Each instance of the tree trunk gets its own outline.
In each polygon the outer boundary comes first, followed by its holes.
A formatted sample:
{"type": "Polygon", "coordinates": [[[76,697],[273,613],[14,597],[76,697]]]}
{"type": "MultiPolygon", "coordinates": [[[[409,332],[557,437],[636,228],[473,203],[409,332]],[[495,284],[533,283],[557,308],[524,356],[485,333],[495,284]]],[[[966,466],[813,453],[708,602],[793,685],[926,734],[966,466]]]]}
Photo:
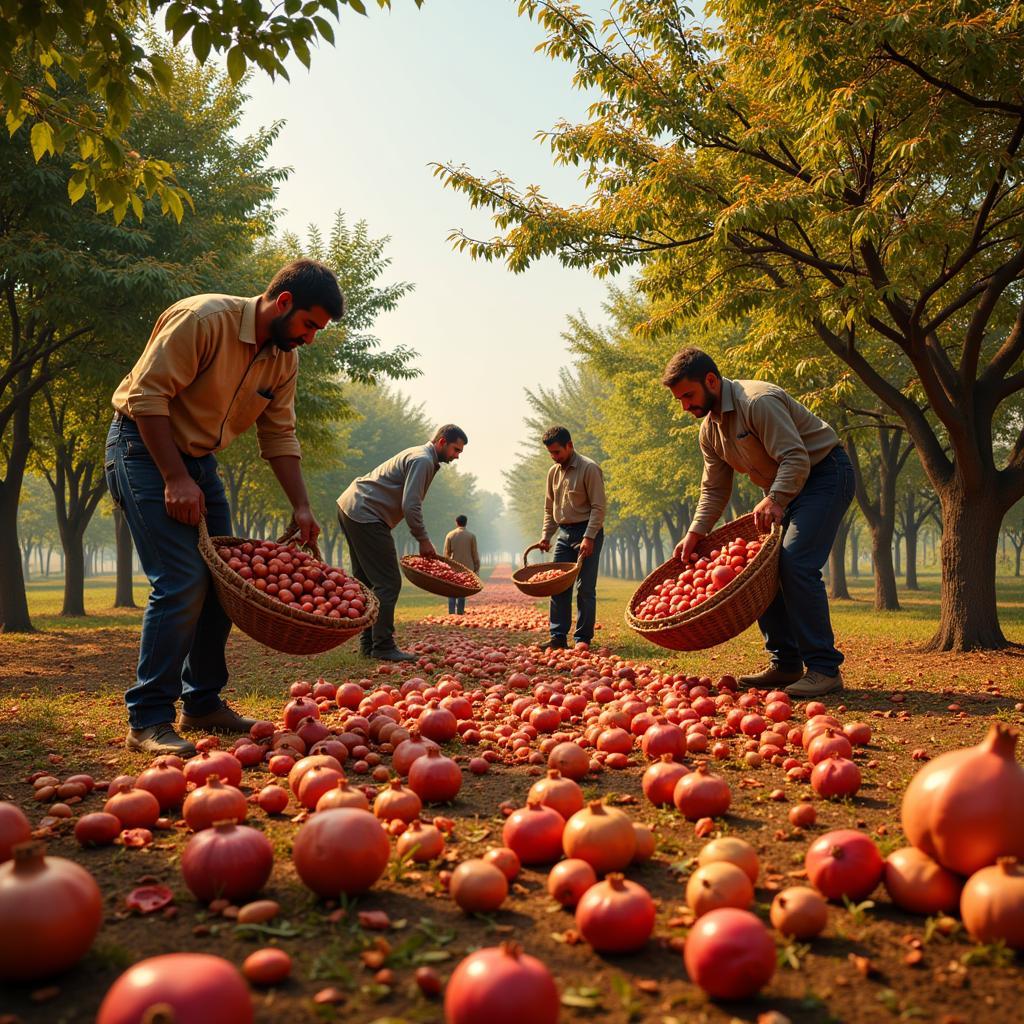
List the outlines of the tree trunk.
{"type": "Polygon", "coordinates": [[[1021,573],[1022,551],[1024,551],[1024,545],[1019,546],[1015,545],[1015,577],[1020,577],[1021,573]]]}
{"type": "Polygon", "coordinates": [[[894,543],[893,547],[894,555],[894,568],[896,576],[901,575],[902,571],[901,561],[902,545],[902,536],[898,531],[894,535],[894,543]]]}
{"type": "Polygon", "coordinates": [[[848,514],[842,520],[829,556],[830,583],[829,592],[830,598],[834,600],[850,600],[851,596],[849,592],[845,569],[845,552],[847,540],[851,527],[852,516],[848,514]]]}
{"type": "Polygon", "coordinates": [[[875,608],[879,610],[899,610],[892,551],[896,519],[896,485],[899,472],[913,447],[910,443],[900,451],[902,438],[900,431],[881,423],[878,428],[878,455],[873,454],[868,471],[862,467],[858,446],[851,435],[847,445],[853,467],[857,502],[871,532],[872,538],[873,568],[875,575],[875,608]],[[876,497],[872,498],[868,490],[868,476],[877,481],[876,497]]]}
{"type": "Polygon", "coordinates": [[[655,520],[652,524],[652,529],[655,557],[658,565],[663,564],[666,560],[666,556],[661,533],[660,524],[655,520]]]}
{"type": "Polygon", "coordinates": [[[84,598],[85,559],[83,541],[84,529],[71,529],[62,535],[65,558],[64,597],[61,615],[67,617],[85,617],[84,598]]]}
{"type": "Polygon", "coordinates": [[[133,589],[133,562],[134,548],[128,524],[120,508],[115,506],[113,514],[114,518],[116,550],[116,582],[114,608],[135,608],[133,589]]]}
{"type": "Polygon", "coordinates": [[[860,527],[859,525],[851,527],[848,539],[851,551],[849,575],[853,577],[859,577],[860,573],[859,568],[859,545],[860,527]]]}
{"type": "Polygon", "coordinates": [[[18,537],[18,508],[25,468],[30,450],[29,415],[29,403],[25,402],[15,412],[11,421],[12,426],[6,462],[6,475],[0,482],[0,622],[4,633],[35,632],[29,613],[22,563],[22,552],[18,537]]]}
{"type": "Polygon", "coordinates": [[[919,528],[917,524],[909,521],[906,525],[906,562],[905,587],[909,590],[919,590],[917,575],[917,553],[919,528]]]}
{"type": "Polygon", "coordinates": [[[939,626],[925,647],[926,651],[964,651],[1008,647],[999,622],[995,579],[998,533],[1006,508],[1001,505],[995,480],[988,479],[965,495],[960,479],[954,476],[953,480],[939,492],[942,515],[942,533],[940,545],[942,576],[939,626]]]}

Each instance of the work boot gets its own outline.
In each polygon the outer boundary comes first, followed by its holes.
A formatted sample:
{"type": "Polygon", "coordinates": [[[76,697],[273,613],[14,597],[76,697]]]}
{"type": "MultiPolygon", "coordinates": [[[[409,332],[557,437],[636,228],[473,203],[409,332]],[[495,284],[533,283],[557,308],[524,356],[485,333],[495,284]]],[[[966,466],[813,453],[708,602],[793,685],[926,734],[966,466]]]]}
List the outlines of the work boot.
{"type": "Polygon", "coordinates": [[[837,670],[836,674],[832,676],[813,670],[808,670],[800,680],[785,688],[785,692],[790,696],[806,698],[818,698],[832,693],[841,691],[844,687],[843,675],[837,670]]]}
{"type": "Polygon", "coordinates": [[[178,735],[171,722],[167,722],[141,729],[129,729],[125,739],[125,748],[131,751],[157,755],[177,755],[183,758],[193,757],[196,753],[196,748],[191,742],[178,735]]]}
{"type": "Polygon", "coordinates": [[[567,649],[568,646],[565,638],[557,637],[559,638],[553,637],[544,646],[542,650],[548,652],[558,650],[567,649]]]}
{"type": "Polygon", "coordinates": [[[391,662],[414,662],[418,659],[418,655],[403,651],[396,647],[385,650],[373,652],[372,656],[379,660],[391,662]]]}
{"type": "Polygon", "coordinates": [[[738,677],[737,682],[740,687],[745,688],[755,687],[759,689],[770,689],[795,683],[803,677],[803,673],[801,669],[791,670],[782,669],[773,663],[759,672],[738,677]]]}
{"type": "Polygon", "coordinates": [[[258,720],[240,715],[222,701],[220,708],[204,715],[194,716],[182,711],[178,721],[178,727],[184,730],[210,732],[237,733],[247,733],[258,720]]]}

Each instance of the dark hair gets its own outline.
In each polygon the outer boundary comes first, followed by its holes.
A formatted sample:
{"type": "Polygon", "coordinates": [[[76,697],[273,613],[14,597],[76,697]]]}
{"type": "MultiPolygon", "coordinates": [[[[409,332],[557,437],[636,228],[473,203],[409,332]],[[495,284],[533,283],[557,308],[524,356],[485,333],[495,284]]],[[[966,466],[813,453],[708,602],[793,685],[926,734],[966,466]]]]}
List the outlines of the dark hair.
{"type": "Polygon", "coordinates": [[[335,274],[329,267],[318,261],[310,259],[296,259],[281,268],[273,277],[264,294],[267,299],[275,298],[285,291],[292,295],[294,308],[308,310],[316,306],[323,308],[333,320],[340,320],[345,311],[344,299],[335,274]]]}
{"type": "Polygon", "coordinates": [[[661,382],[667,387],[671,387],[683,380],[702,382],[706,379],[707,374],[712,373],[721,380],[721,375],[712,357],[696,347],[687,347],[676,353],[669,361],[665,369],[661,382]]]}
{"type": "Polygon", "coordinates": [[[544,445],[549,447],[556,444],[563,446],[571,443],[572,439],[569,430],[563,426],[554,426],[546,430],[542,437],[542,441],[544,445]]]}
{"type": "Polygon", "coordinates": [[[458,515],[455,520],[457,525],[464,528],[467,524],[468,520],[466,515],[458,515]]]}
{"type": "Polygon", "coordinates": [[[465,432],[459,426],[452,424],[446,424],[438,429],[433,439],[435,443],[439,440],[443,439],[447,444],[460,439],[464,444],[468,444],[468,438],[465,432]]]}

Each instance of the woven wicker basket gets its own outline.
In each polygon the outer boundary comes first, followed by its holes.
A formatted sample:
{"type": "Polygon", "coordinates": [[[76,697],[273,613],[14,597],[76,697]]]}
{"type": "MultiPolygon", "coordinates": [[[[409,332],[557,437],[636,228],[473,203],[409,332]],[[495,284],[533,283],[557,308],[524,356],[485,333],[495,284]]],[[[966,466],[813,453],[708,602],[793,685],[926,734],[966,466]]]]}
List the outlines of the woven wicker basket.
{"type": "Polygon", "coordinates": [[[523,567],[512,574],[512,580],[516,587],[523,593],[533,597],[544,597],[557,595],[572,587],[579,573],[582,563],[582,559],[575,562],[539,563],[532,566],[527,564],[528,554],[539,547],[538,543],[526,548],[523,554],[523,567]],[[552,569],[563,570],[563,575],[558,578],[536,583],[530,583],[531,577],[552,569]]]}
{"type": "Polygon", "coordinates": [[[401,571],[410,582],[421,589],[439,596],[450,597],[470,597],[480,592],[483,587],[483,583],[475,573],[466,566],[451,558],[437,555],[437,559],[444,562],[454,569],[468,573],[474,578],[476,584],[472,587],[461,586],[420,571],[407,564],[407,559],[416,556],[403,556],[400,560],[401,571]]]}
{"type": "MultiPolygon", "coordinates": [[[[219,546],[238,546],[247,540],[233,537],[210,537],[204,518],[199,523],[199,550],[210,572],[221,605],[234,624],[255,640],[278,651],[293,654],[318,654],[333,648],[375,623],[379,610],[379,602],[373,593],[353,579],[360,588],[365,606],[364,615],[354,619],[334,619],[312,614],[282,603],[263,593],[229,567],[217,553],[219,546]]],[[[313,546],[312,552],[319,560],[319,553],[313,546]]]]}
{"type": "Polygon", "coordinates": [[[696,608],[658,620],[641,620],[635,616],[634,609],[664,580],[678,575],[682,564],[674,557],[656,569],[640,584],[630,601],[625,614],[626,623],[644,638],[659,646],[673,650],[698,650],[718,645],[742,633],[767,609],[778,589],[778,563],[781,550],[782,530],[776,524],[767,536],[756,529],[752,512],[721,527],[702,539],[697,546],[697,553],[705,554],[738,536],[746,540],[762,540],[762,547],[753,560],[734,581],[696,608]]]}

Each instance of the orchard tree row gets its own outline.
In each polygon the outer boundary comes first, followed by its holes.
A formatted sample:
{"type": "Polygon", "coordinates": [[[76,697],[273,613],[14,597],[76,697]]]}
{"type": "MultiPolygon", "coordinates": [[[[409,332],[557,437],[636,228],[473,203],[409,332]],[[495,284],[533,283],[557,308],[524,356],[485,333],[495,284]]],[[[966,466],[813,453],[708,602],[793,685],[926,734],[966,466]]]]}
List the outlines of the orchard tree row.
{"type": "MultiPolygon", "coordinates": [[[[574,85],[593,98],[583,123],[558,123],[545,137],[556,163],[579,167],[589,201],[566,206],[501,174],[487,178],[456,164],[437,164],[438,178],[493,215],[494,238],[452,234],[455,247],[519,273],[547,255],[605,276],[635,268],[642,296],[637,332],[653,347],[655,337],[682,328],[699,337],[735,334],[737,351],[780,383],[792,379],[842,402],[855,436],[866,515],[884,535],[893,481],[908,443],[938,502],[943,534],[941,620],[929,645],[933,650],[995,648],[1006,644],[999,622],[995,582],[998,539],[1003,518],[1024,496],[1024,202],[1024,63],[1020,3],[899,2],[888,0],[757,3],[750,0],[714,0],[704,5],[703,23],[679,0],[618,0],[600,21],[569,0],[521,0],[521,13],[537,20],[547,34],[541,50],[565,65],[574,85]],[[874,418],[880,435],[878,476],[869,473],[860,456],[861,421],[874,418]]],[[[658,485],[680,478],[653,475],[658,485]]]]}
{"type": "MultiPolygon", "coordinates": [[[[398,343],[385,349],[371,332],[377,316],[395,306],[412,285],[387,281],[386,238],[373,238],[364,222],[351,225],[340,211],[324,231],[313,225],[304,239],[275,231],[275,195],[285,172],[268,164],[268,152],[279,125],[242,140],[237,131],[246,96],[226,75],[193,62],[154,38],[149,44],[172,72],[169,88],[135,115],[131,127],[138,145],[166,154],[197,210],[180,221],[162,215],[158,196],[145,201],[143,216],[117,219],[87,203],[71,203],[67,185],[75,164],[67,153],[34,158],[22,135],[30,131],[28,121],[0,140],[0,615],[5,631],[31,630],[24,581],[29,546],[40,543],[52,524],[59,540],[65,583],[64,614],[84,615],[83,580],[97,543],[84,543],[89,524],[111,514],[104,478],[104,442],[111,416],[110,395],[141,350],[159,312],[182,296],[214,290],[249,296],[260,292],[280,264],[300,254],[319,258],[335,269],[347,297],[346,322],[322,333],[316,345],[303,351],[296,406],[305,467],[325,530],[327,554],[340,558],[333,501],[350,479],[404,447],[424,442],[435,425],[383,385],[417,375],[412,348],[398,343]]],[[[219,458],[238,534],[270,535],[285,524],[283,500],[247,434],[219,458]]],[[[471,516],[489,550],[511,542],[487,533],[488,524],[501,525],[501,499],[478,491],[471,476],[454,472],[443,474],[427,506],[428,526],[440,542],[459,512],[471,516]]],[[[115,519],[111,524],[122,567],[121,604],[130,601],[130,539],[115,519]]]]}
{"type": "MultiPolygon", "coordinates": [[[[714,353],[726,377],[770,379],[782,385],[835,425],[855,462],[856,498],[840,530],[827,570],[832,598],[850,598],[846,575],[860,576],[862,556],[869,556],[867,570],[874,576],[876,609],[898,610],[897,577],[903,575],[907,590],[918,590],[918,555],[941,569],[942,516],[938,497],[915,455],[913,444],[901,422],[872,403],[870,396],[834,383],[842,368],[824,361],[789,368],[746,343],[747,329],[722,329],[698,337],[678,329],[643,338],[637,329],[650,318],[650,307],[638,287],[611,287],[603,311],[603,326],[595,326],[581,313],[571,317],[564,336],[576,358],[554,385],[525,392],[532,412],[526,419],[522,452],[506,476],[511,512],[527,535],[537,534],[549,459],[536,443],[546,426],[557,422],[568,426],[580,451],[603,464],[609,501],[602,569],[610,575],[639,580],[662,562],[685,531],[697,504],[702,466],[695,421],[683,414],[659,382],[664,366],[673,353],[686,344],[701,344],[714,353]]],[[[1000,532],[1002,570],[1020,575],[1024,543],[1024,499],[1008,511],[1000,532]]],[[[750,510],[761,495],[746,477],[738,475],[726,518],[735,518],[750,510]]]]}

